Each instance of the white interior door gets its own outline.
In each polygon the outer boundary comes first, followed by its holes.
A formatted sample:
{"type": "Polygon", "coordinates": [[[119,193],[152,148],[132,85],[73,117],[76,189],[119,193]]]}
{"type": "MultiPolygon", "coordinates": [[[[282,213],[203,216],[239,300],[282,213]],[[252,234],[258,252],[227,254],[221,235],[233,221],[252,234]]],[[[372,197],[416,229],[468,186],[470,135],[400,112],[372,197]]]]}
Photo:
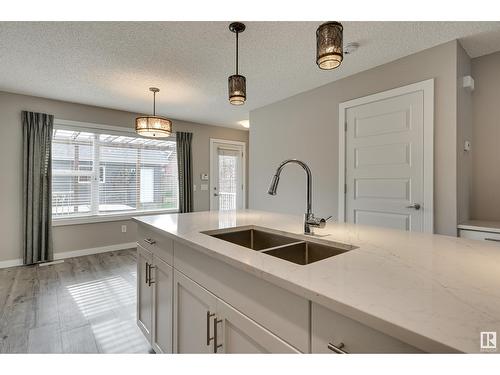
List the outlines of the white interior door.
{"type": "Polygon", "coordinates": [[[244,208],[244,196],[245,192],[244,185],[244,144],[238,143],[230,143],[229,141],[211,142],[211,180],[210,189],[211,199],[210,206],[211,210],[234,210],[244,208]]]}
{"type": "MultiPolygon", "coordinates": [[[[426,177],[432,179],[432,167],[424,169],[429,145],[424,145],[424,134],[426,115],[424,109],[425,100],[424,91],[419,89],[408,92],[396,90],[392,90],[394,95],[386,95],[381,99],[380,95],[374,95],[372,99],[353,101],[352,105],[344,107],[345,125],[345,221],[358,224],[380,226],[410,231],[424,231],[424,216],[427,210],[432,215],[431,203],[424,202],[429,193],[424,191],[426,177]]],[[[432,155],[432,143],[429,148],[432,155]]]]}

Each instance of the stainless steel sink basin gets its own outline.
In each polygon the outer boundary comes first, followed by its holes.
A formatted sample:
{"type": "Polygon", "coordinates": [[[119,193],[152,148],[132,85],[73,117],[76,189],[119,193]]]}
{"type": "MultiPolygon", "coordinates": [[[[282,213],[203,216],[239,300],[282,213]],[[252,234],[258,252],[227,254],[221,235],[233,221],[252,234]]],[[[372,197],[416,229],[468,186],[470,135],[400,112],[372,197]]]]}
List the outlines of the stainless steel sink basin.
{"type": "Polygon", "coordinates": [[[255,250],[262,250],[293,243],[298,241],[295,239],[255,229],[245,229],[217,234],[209,234],[213,237],[255,250]]]}
{"type": "Polygon", "coordinates": [[[350,250],[344,248],[329,246],[311,242],[300,242],[297,243],[268,250],[263,252],[263,253],[301,265],[305,265],[309,264],[334,256],[344,253],[350,250]]]}
{"type": "Polygon", "coordinates": [[[306,265],[341,254],[357,248],[354,246],[315,238],[311,239],[307,236],[294,234],[284,234],[273,233],[271,229],[249,226],[202,232],[207,235],[238,245],[261,252],[264,254],[301,265],[306,265]]]}

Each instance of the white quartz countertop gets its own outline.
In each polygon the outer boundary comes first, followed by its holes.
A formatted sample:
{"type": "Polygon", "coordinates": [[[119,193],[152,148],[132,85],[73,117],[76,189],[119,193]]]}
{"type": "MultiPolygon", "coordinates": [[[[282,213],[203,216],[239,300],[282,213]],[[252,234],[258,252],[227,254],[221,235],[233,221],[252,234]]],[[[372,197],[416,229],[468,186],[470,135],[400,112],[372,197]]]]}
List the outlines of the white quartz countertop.
{"type": "Polygon", "coordinates": [[[144,216],[133,219],[139,223],[143,223],[200,251],[284,288],[426,351],[434,352],[438,351],[480,352],[480,333],[484,331],[500,331],[500,250],[498,244],[439,235],[405,232],[373,227],[331,222],[323,229],[315,229],[322,239],[357,246],[357,249],[307,265],[299,265],[199,233],[203,231],[251,225],[297,234],[303,233],[302,217],[252,210],[233,212],[206,212],[144,216]]]}
{"type": "Polygon", "coordinates": [[[479,231],[484,231],[489,232],[500,233],[500,222],[496,221],[469,220],[462,223],[458,225],[458,228],[461,229],[479,231]]]}

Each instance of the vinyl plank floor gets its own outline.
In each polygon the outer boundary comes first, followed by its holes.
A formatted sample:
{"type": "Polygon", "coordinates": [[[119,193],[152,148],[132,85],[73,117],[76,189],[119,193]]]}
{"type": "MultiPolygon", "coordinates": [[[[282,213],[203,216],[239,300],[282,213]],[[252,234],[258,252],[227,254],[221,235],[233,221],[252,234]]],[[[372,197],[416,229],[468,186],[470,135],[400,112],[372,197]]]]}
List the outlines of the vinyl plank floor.
{"type": "Polygon", "coordinates": [[[132,249],[68,259],[63,263],[43,267],[35,266],[17,267],[0,270],[0,353],[147,353],[152,349],[136,325],[136,250],[132,249]]]}

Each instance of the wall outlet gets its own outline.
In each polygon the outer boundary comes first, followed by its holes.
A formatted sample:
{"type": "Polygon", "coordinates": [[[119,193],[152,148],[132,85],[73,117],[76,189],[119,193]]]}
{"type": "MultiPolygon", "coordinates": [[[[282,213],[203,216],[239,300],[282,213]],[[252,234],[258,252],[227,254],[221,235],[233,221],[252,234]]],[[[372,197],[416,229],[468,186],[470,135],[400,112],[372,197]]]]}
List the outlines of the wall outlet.
{"type": "Polygon", "coordinates": [[[122,225],[121,227],[121,231],[122,233],[126,233],[127,231],[127,225],[122,225]]]}

